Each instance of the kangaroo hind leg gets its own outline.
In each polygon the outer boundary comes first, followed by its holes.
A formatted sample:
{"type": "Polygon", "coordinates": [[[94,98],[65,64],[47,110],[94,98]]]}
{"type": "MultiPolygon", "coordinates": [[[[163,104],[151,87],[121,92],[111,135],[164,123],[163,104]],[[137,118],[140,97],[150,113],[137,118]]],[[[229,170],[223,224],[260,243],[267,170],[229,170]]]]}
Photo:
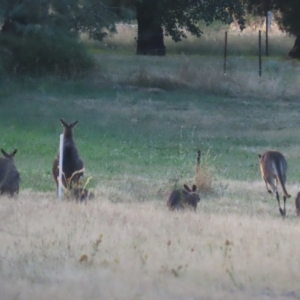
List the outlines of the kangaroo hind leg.
{"type": "MultiPolygon", "coordinates": [[[[265,183],[266,188],[268,192],[268,193],[272,194],[272,191],[269,189],[268,184],[268,180],[265,178],[263,178],[265,183]]],[[[270,182],[269,184],[271,185],[270,182]]]]}

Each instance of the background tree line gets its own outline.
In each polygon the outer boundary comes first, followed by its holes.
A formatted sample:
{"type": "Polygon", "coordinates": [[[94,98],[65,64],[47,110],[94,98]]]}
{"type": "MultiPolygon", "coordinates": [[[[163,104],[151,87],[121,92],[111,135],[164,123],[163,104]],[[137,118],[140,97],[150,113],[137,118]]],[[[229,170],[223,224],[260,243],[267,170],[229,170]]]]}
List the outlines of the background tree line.
{"type": "Polygon", "coordinates": [[[281,29],[295,36],[296,38],[295,44],[289,55],[296,58],[300,58],[300,19],[297,15],[300,11],[300,1],[295,0],[153,0],[11,0],[0,0],[0,22],[1,26],[0,43],[2,69],[8,72],[28,72],[36,74],[47,72],[61,74],[74,74],[83,72],[92,65],[92,61],[78,35],[85,32],[91,39],[102,40],[109,32],[116,32],[115,23],[121,21],[136,20],[138,27],[136,41],[136,55],[166,55],[164,36],[170,36],[177,43],[186,37],[186,31],[198,37],[203,33],[198,23],[203,20],[208,27],[213,21],[220,21],[228,25],[235,19],[242,30],[246,26],[245,19],[246,13],[264,16],[269,11],[273,12],[281,29]]]}

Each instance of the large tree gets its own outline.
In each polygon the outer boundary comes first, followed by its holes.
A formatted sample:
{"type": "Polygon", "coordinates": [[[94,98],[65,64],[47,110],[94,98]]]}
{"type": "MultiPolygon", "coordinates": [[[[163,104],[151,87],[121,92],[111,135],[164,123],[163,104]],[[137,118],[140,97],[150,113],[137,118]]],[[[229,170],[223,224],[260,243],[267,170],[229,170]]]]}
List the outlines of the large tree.
{"type": "Polygon", "coordinates": [[[246,0],[245,2],[250,12],[260,15],[265,15],[268,10],[275,12],[275,17],[281,29],[295,36],[296,38],[295,43],[293,47],[289,53],[289,56],[293,58],[300,58],[300,20],[299,16],[300,10],[300,0],[262,0],[246,0]]]}
{"type": "Polygon", "coordinates": [[[200,37],[202,32],[199,26],[199,21],[204,20],[208,25],[217,20],[230,24],[234,17],[243,29],[244,25],[244,7],[240,0],[115,0],[118,6],[130,7],[136,11],[136,16],[138,28],[137,37],[137,46],[136,53],[143,55],[166,55],[166,49],[164,43],[164,36],[171,36],[173,40],[177,42],[186,37],[186,32],[190,32],[193,35],[200,37]]]}

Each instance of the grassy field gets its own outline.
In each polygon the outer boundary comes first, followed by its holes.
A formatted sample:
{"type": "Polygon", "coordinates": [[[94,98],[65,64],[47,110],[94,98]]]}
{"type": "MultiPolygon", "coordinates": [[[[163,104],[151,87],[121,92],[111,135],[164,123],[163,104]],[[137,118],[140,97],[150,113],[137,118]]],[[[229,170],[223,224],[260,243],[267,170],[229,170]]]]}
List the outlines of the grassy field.
{"type": "Polygon", "coordinates": [[[259,78],[254,67],[256,58],[230,57],[227,75],[223,76],[221,59],[204,56],[139,57],[116,54],[97,54],[98,66],[87,80],[61,81],[54,78],[26,79],[2,79],[0,85],[0,125],[1,147],[8,151],[18,148],[15,160],[22,177],[21,190],[17,199],[2,198],[0,202],[0,287],[2,299],[249,299],[300,299],[298,253],[299,221],[295,215],[294,199],[299,189],[299,147],[298,138],[300,134],[299,71],[299,63],[271,58],[264,61],[263,77],[259,78]],[[79,121],[74,131],[74,137],[86,169],[86,177],[92,176],[91,185],[97,196],[86,205],[65,201],[61,203],[57,200],[51,170],[52,162],[57,152],[59,135],[62,131],[60,117],[68,122],[79,121]],[[292,196],[287,203],[287,217],[283,221],[280,216],[275,198],[267,193],[261,180],[258,165],[258,154],[270,149],[278,149],[285,154],[289,165],[287,187],[292,196]],[[210,188],[199,191],[201,199],[197,212],[170,213],[165,206],[166,197],[175,185],[194,182],[197,149],[202,151],[201,169],[210,188]]]}

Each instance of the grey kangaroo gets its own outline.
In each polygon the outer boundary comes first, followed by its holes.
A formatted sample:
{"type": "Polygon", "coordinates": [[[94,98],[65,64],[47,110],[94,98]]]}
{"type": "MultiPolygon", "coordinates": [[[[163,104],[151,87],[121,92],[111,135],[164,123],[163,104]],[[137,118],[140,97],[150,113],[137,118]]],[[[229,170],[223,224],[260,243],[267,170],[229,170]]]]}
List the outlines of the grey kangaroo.
{"type": "Polygon", "coordinates": [[[179,189],[172,191],[168,198],[167,203],[167,207],[172,211],[177,210],[181,210],[187,208],[193,209],[195,212],[197,208],[197,204],[199,203],[200,199],[199,195],[196,192],[196,185],[193,185],[191,190],[186,184],[183,185],[184,189],[179,189]]]}
{"type": "Polygon", "coordinates": [[[20,175],[15,165],[14,161],[14,157],[17,152],[17,148],[12,152],[10,154],[5,151],[2,148],[1,151],[3,155],[4,156],[0,158],[0,193],[1,195],[6,194],[13,196],[19,193],[19,185],[21,181],[20,175]]]}
{"type": "MultiPolygon", "coordinates": [[[[83,171],[75,174],[74,173],[83,169],[83,162],[79,156],[75,143],[73,139],[73,129],[78,122],[78,120],[68,125],[64,120],[60,119],[61,122],[64,128],[63,132],[64,136],[63,149],[63,165],[62,170],[63,174],[62,183],[66,188],[72,188],[73,183],[77,184],[83,175],[83,171]],[[71,181],[67,183],[66,180],[71,181]]],[[[59,152],[53,163],[52,172],[55,182],[58,187],[59,165],[59,152]]]]}
{"type": "Polygon", "coordinates": [[[267,151],[261,155],[259,153],[260,168],[263,181],[264,180],[268,193],[275,193],[276,197],[278,203],[279,211],[282,217],[285,217],[286,213],[286,198],[292,197],[288,193],[285,187],[287,168],[287,163],[285,158],[283,154],[277,151],[267,151]],[[281,208],[279,195],[278,190],[278,181],[282,188],[284,205],[283,209],[281,208]],[[268,184],[271,188],[271,191],[268,186],[268,184]]]}

